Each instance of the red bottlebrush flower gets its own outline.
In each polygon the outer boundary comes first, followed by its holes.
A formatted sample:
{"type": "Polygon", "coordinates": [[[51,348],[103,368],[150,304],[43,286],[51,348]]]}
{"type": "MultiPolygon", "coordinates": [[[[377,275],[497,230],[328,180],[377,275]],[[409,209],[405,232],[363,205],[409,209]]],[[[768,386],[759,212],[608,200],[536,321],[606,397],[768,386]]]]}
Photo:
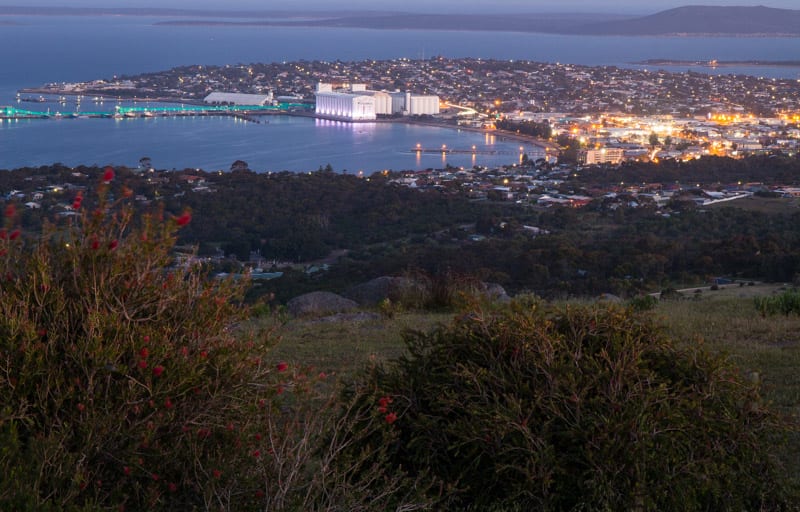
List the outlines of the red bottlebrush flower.
{"type": "Polygon", "coordinates": [[[14,205],[10,203],[6,205],[5,210],[5,217],[10,218],[14,216],[16,212],[16,209],[14,205]]]}
{"type": "Polygon", "coordinates": [[[252,454],[254,458],[258,458],[262,455],[261,454],[260,450],[257,450],[257,449],[253,451],[252,454]]]}
{"type": "Polygon", "coordinates": [[[146,369],[147,367],[147,361],[142,359],[138,363],[138,367],[141,369],[146,369]]]}
{"type": "Polygon", "coordinates": [[[204,350],[199,353],[200,357],[204,359],[207,358],[208,354],[208,352],[204,350]]]}
{"type": "Polygon", "coordinates": [[[143,342],[145,343],[149,343],[150,339],[149,335],[145,335],[143,338],[143,342]]]}
{"type": "Polygon", "coordinates": [[[279,394],[283,394],[284,390],[285,390],[284,387],[285,386],[279,385],[276,391],[278,395],[279,394]]]}
{"type": "Polygon", "coordinates": [[[4,240],[8,238],[7,229],[5,228],[0,228],[0,239],[4,240]]]}
{"type": "Polygon", "coordinates": [[[385,420],[387,424],[393,424],[398,418],[396,414],[397,413],[391,412],[385,416],[385,420]]]}
{"type": "Polygon", "coordinates": [[[263,498],[265,495],[263,491],[261,490],[257,490],[255,493],[255,497],[261,499],[259,498],[263,498]]]}
{"type": "Polygon", "coordinates": [[[37,332],[37,334],[41,337],[42,337],[46,336],[47,332],[47,330],[43,328],[40,328],[37,332]]]}
{"type": "Polygon", "coordinates": [[[112,250],[116,249],[118,246],[118,241],[116,240],[114,240],[110,242],[108,246],[109,249],[112,250]]]}
{"type": "Polygon", "coordinates": [[[11,240],[16,240],[21,234],[21,232],[18,228],[10,233],[9,238],[11,240]]]}
{"type": "Polygon", "coordinates": [[[231,431],[235,430],[235,427],[233,423],[231,422],[229,422],[226,426],[226,430],[231,431]]]}
{"type": "Polygon", "coordinates": [[[154,376],[156,377],[160,377],[163,373],[164,371],[164,367],[162,366],[155,366],[152,371],[154,376]]]}
{"type": "Polygon", "coordinates": [[[276,367],[279,372],[283,372],[287,370],[288,368],[288,364],[285,362],[281,362],[277,364],[277,367],[276,367]]]}
{"type": "Polygon", "coordinates": [[[188,357],[189,353],[189,351],[188,347],[184,346],[182,346],[180,350],[182,356],[187,357],[188,357]]]}
{"type": "Polygon", "coordinates": [[[189,212],[185,212],[176,219],[176,221],[178,226],[184,226],[188,224],[191,220],[191,215],[189,212]]]}
{"type": "Polygon", "coordinates": [[[212,474],[215,479],[219,479],[221,477],[222,473],[220,470],[216,469],[215,468],[212,472],[212,474]]]}
{"type": "Polygon", "coordinates": [[[318,376],[319,379],[325,379],[327,378],[327,374],[324,372],[320,372],[318,376]]]}
{"type": "Polygon", "coordinates": [[[173,493],[177,491],[177,485],[174,483],[170,482],[168,485],[168,488],[170,492],[174,492],[173,493]]]}
{"type": "Polygon", "coordinates": [[[78,403],[77,405],[77,409],[81,412],[83,412],[85,409],[85,405],[82,403],[78,403]]]}
{"type": "Polygon", "coordinates": [[[260,441],[262,438],[261,434],[260,433],[256,433],[254,436],[254,438],[256,441],[260,441]]]}
{"type": "Polygon", "coordinates": [[[92,239],[91,247],[94,251],[95,250],[99,249],[100,244],[98,240],[95,238],[92,239]]]}
{"type": "Polygon", "coordinates": [[[142,348],[141,348],[139,352],[139,356],[143,359],[145,359],[149,356],[149,352],[148,348],[144,347],[142,348]]]}
{"type": "Polygon", "coordinates": [[[110,182],[114,177],[115,176],[113,168],[109,166],[108,166],[104,168],[103,178],[102,176],[102,178],[105,183],[110,182]]]}
{"type": "Polygon", "coordinates": [[[382,414],[387,413],[388,410],[387,407],[383,406],[379,406],[378,408],[378,412],[382,414]]]}
{"type": "Polygon", "coordinates": [[[152,475],[151,473],[151,478],[155,481],[159,481],[160,478],[158,474],[154,473],[152,475]]]}
{"type": "Polygon", "coordinates": [[[128,466],[124,466],[123,469],[123,473],[127,476],[129,476],[131,473],[131,471],[129,467],[128,466]]]}
{"type": "Polygon", "coordinates": [[[169,409],[173,408],[173,404],[170,398],[166,398],[164,404],[165,408],[169,409]]]}

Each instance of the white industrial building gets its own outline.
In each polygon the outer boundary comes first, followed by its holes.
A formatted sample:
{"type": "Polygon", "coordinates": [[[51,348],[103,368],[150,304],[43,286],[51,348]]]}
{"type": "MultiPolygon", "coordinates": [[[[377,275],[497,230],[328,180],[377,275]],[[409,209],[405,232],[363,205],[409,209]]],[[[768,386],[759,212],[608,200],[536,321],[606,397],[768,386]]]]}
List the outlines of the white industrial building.
{"type": "Polygon", "coordinates": [[[433,115],[439,113],[439,96],[432,96],[414,95],[408,92],[388,92],[367,90],[365,84],[353,84],[345,89],[334,90],[332,84],[318,83],[316,93],[316,114],[337,119],[356,121],[375,119],[377,115],[433,115]]]}
{"type": "Polygon", "coordinates": [[[274,101],[272,92],[265,94],[249,94],[241,93],[219,92],[213,92],[204,98],[204,102],[208,104],[227,105],[255,105],[262,106],[270,104],[274,101]]]}

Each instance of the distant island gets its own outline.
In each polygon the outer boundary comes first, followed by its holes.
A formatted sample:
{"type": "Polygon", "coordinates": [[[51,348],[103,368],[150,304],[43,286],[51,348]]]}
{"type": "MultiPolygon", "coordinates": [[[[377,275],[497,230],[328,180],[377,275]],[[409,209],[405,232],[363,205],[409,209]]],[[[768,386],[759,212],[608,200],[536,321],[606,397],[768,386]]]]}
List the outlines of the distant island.
{"type": "Polygon", "coordinates": [[[396,30],[429,30],[546,33],[573,35],[670,36],[800,37],[800,10],[771,8],[762,6],[685,6],[667,10],[646,16],[638,16],[604,13],[533,13],[529,12],[481,14],[431,14],[377,11],[356,11],[250,10],[244,11],[217,9],[211,10],[148,8],[89,8],[19,6],[15,7],[0,7],[0,15],[41,16],[144,16],[170,18],[154,23],[163,26],[256,26],[358,28],[396,30]]]}
{"type": "Polygon", "coordinates": [[[800,60],[715,60],[689,60],[667,59],[647,59],[642,61],[632,62],[632,64],[641,65],[668,66],[712,67],[711,68],[731,66],[762,66],[795,67],[800,67],[800,60]]]}
{"type": "Polygon", "coordinates": [[[779,9],[763,7],[724,7],[688,6],[668,10],[642,17],[595,13],[589,14],[437,14],[372,13],[331,17],[317,16],[313,19],[228,21],[220,20],[174,20],[157,23],[163,25],[299,26],[318,27],[341,27],[379,29],[396,29],[447,30],[549,33],[572,35],[674,36],[701,36],[800,37],[800,10],[779,9]]]}

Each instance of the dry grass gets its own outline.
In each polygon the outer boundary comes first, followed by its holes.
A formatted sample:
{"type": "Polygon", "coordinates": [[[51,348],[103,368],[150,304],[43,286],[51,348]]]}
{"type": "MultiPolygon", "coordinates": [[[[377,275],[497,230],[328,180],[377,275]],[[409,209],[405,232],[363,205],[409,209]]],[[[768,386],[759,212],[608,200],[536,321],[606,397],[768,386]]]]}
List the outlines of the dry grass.
{"type": "MultiPolygon", "coordinates": [[[[705,292],[697,299],[661,302],[655,311],[671,336],[679,340],[692,343],[701,342],[710,350],[727,354],[747,374],[757,372],[767,397],[778,406],[800,414],[800,327],[800,317],[794,316],[787,317],[777,316],[762,318],[755,309],[753,301],[754,291],[743,287],[741,292],[730,288],[731,293],[705,292]],[[744,298],[735,294],[742,293],[744,298]]],[[[772,293],[772,289],[762,288],[765,293],[772,293]]]]}
{"type": "Polygon", "coordinates": [[[440,323],[448,322],[453,315],[430,313],[404,313],[388,318],[326,322],[298,319],[290,320],[278,329],[280,340],[271,356],[304,365],[309,365],[330,374],[345,375],[363,366],[396,358],[404,352],[405,348],[401,334],[408,329],[428,331],[440,323]]]}

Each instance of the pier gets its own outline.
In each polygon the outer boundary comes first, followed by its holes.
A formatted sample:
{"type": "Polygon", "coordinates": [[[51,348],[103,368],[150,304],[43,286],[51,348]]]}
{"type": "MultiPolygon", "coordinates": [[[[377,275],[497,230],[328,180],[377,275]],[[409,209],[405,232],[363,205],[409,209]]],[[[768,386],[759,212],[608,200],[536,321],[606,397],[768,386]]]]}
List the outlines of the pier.
{"type": "Polygon", "coordinates": [[[511,150],[479,149],[475,146],[466,149],[460,148],[451,148],[444,145],[437,148],[426,148],[418,144],[409,150],[411,153],[428,154],[450,154],[495,155],[520,155],[525,151],[521,146],[519,152],[515,152],[511,150]]]}
{"type": "Polygon", "coordinates": [[[282,113],[292,111],[302,111],[310,109],[312,105],[297,103],[282,103],[277,105],[268,105],[264,106],[256,105],[194,105],[143,107],[132,107],[118,106],[112,111],[84,112],[86,111],[35,111],[8,106],[0,108],[0,119],[44,119],[83,118],[139,118],[162,117],[197,116],[232,116],[250,122],[261,122],[252,116],[276,113],[282,113]]]}

